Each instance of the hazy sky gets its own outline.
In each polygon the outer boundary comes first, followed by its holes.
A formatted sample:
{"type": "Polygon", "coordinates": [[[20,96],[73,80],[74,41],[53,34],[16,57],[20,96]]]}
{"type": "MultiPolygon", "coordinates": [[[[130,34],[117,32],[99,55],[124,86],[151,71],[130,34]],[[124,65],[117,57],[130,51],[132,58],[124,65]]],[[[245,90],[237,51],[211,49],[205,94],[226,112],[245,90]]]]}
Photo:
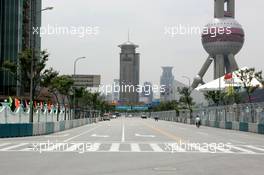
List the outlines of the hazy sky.
{"type": "MultiPolygon", "coordinates": [[[[87,60],[80,61],[78,65],[77,73],[86,74],[100,74],[102,77],[102,83],[111,83],[114,78],[119,78],[119,56],[120,50],[117,46],[127,40],[127,32],[130,28],[130,40],[140,46],[137,51],[141,54],[140,61],[140,82],[149,81],[155,83],[159,83],[161,72],[161,66],[165,66],[169,65],[174,67],[174,74],[177,80],[187,83],[187,81],[181,77],[184,75],[193,78],[198,72],[207,57],[207,54],[202,47],[200,35],[178,35],[174,37],[165,34],[165,26],[176,26],[180,25],[198,26],[202,27],[210,21],[213,17],[213,0],[43,0],[43,8],[50,5],[55,8],[51,11],[43,12],[43,18],[42,25],[47,27],[48,25],[53,26],[99,26],[99,34],[95,36],[89,36],[82,38],[75,35],[68,36],[62,35],[42,35],[42,49],[47,49],[51,55],[49,65],[60,71],[61,74],[73,74],[73,63],[75,58],[81,56],[86,56],[87,60]]],[[[246,36],[244,47],[236,57],[237,62],[241,66],[255,67],[259,70],[264,70],[263,56],[264,42],[263,29],[264,1],[260,0],[240,0],[236,2],[236,20],[243,26],[246,36]]],[[[212,68],[207,74],[206,79],[212,80],[212,68]]]]}

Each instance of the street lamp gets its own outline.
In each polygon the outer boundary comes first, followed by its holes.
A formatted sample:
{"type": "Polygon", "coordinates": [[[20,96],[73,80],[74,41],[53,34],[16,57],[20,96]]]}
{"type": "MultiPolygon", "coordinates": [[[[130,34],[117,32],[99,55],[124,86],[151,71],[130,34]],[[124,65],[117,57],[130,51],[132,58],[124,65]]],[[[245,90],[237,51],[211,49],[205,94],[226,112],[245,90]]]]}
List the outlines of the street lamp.
{"type": "MultiPolygon", "coordinates": [[[[76,65],[79,60],[86,59],[86,57],[79,57],[75,59],[74,64],[74,74],[73,79],[74,77],[74,82],[75,84],[76,76],[76,65]]],[[[74,100],[73,104],[74,102],[73,106],[74,104],[74,110],[73,119],[75,119],[76,105],[76,99],[75,95],[76,91],[75,93],[75,86],[74,89],[74,93],[73,91],[74,98],[73,102],[74,100]]]]}
{"type": "MultiPolygon", "coordinates": [[[[33,87],[34,81],[33,83],[34,79],[33,81],[34,74],[33,76],[34,72],[34,67],[35,51],[35,36],[33,36],[32,39],[33,39],[32,42],[32,56],[31,60],[30,81],[30,107],[29,122],[32,123],[33,123],[33,97],[34,99],[33,94],[33,87]]],[[[36,15],[37,14],[33,13],[32,22],[31,20],[32,24],[31,31],[32,33],[30,34],[34,35],[33,27],[34,28],[35,28],[36,22],[36,15]]],[[[40,13],[47,10],[51,10],[54,8],[52,7],[48,7],[46,8],[45,8],[37,12],[38,13],[40,13]]]]}
{"type": "Polygon", "coordinates": [[[44,11],[49,10],[53,10],[55,8],[53,7],[47,7],[43,9],[42,8],[41,12],[44,11]]]}

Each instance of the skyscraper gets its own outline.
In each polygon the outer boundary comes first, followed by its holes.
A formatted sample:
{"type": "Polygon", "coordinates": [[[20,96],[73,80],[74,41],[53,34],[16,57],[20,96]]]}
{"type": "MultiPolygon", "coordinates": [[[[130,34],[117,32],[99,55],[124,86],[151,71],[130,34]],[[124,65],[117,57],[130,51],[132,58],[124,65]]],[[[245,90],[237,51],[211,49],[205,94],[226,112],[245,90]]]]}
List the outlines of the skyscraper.
{"type": "Polygon", "coordinates": [[[161,87],[163,85],[165,89],[165,92],[160,93],[160,97],[161,101],[169,101],[173,100],[173,87],[174,77],[172,73],[172,71],[173,67],[168,66],[166,67],[162,67],[163,71],[160,79],[160,83],[161,87]]]}
{"type": "Polygon", "coordinates": [[[119,86],[119,79],[114,79],[112,87],[113,93],[113,99],[114,103],[117,103],[119,100],[119,88],[116,87],[119,86]]]}
{"type": "Polygon", "coordinates": [[[228,73],[231,73],[239,69],[239,67],[235,59],[235,55],[242,49],[245,39],[245,35],[244,31],[242,27],[235,19],[235,0],[214,0],[214,19],[205,26],[204,31],[202,35],[202,43],[204,48],[209,55],[204,64],[195,78],[193,82],[192,87],[194,89],[200,84],[205,84],[203,78],[213,61],[214,63],[214,79],[218,79],[228,73]]]}
{"type": "MultiPolygon", "coordinates": [[[[7,60],[18,64],[18,60],[19,54],[22,50],[26,49],[30,49],[34,47],[36,51],[36,56],[38,56],[40,52],[40,34],[33,35],[33,27],[40,27],[41,23],[41,0],[1,0],[0,3],[0,66],[2,67],[3,63],[7,60]],[[33,41],[33,36],[35,38],[33,41]]],[[[20,95],[20,82],[8,71],[1,69],[0,72],[0,95],[20,95]]]]}
{"type": "Polygon", "coordinates": [[[133,43],[128,40],[128,41],[118,46],[121,48],[120,59],[120,88],[121,86],[120,94],[120,101],[125,102],[132,103],[130,102],[135,103],[139,102],[139,95],[136,89],[139,84],[139,74],[140,58],[140,54],[135,52],[137,47],[138,49],[138,45],[133,44],[133,43]]]}
{"type": "Polygon", "coordinates": [[[153,95],[152,84],[151,82],[144,82],[142,93],[142,95],[141,95],[144,100],[145,103],[148,104],[152,103],[153,99],[153,95]]]}

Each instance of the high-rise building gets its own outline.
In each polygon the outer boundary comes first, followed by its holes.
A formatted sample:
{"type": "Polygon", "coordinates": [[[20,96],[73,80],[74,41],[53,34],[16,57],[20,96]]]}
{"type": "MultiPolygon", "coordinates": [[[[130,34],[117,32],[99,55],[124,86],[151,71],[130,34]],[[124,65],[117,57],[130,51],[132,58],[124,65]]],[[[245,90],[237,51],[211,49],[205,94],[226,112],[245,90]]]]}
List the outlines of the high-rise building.
{"type": "MultiPolygon", "coordinates": [[[[40,33],[33,35],[33,27],[36,28],[41,26],[41,0],[1,0],[0,3],[0,63],[1,67],[6,60],[10,60],[10,61],[18,64],[18,60],[19,54],[22,50],[26,49],[30,49],[34,48],[36,52],[35,56],[38,57],[40,52],[40,33]]],[[[0,95],[19,95],[21,91],[20,82],[8,71],[4,71],[2,68],[0,71],[0,95]]],[[[25,91],[29,91],[26,88],[25,91]]]]}
{"type": "Polygon", "coordinates": [[[144,82],[143,86],[142,93],[141,97],[143,98],[143,102],[147,104],[148,104],[152,103],[153,99],[153,95],[152,84],[151,82],[144,82]]]}
{"type": "Polygon", "coordinates": [[[133,44],[133,43],[128,40],[128,41],[118,46],[121,48],[120,59],[120,81],[119,83],[121,88],[120,92],[120,96],[119,100],[122,102],[135,103],[139,102],[139,95],[137,91],[136,90],[139,84],[139,73],[140,67],[139,69],[140,63],[140,54],[135,52],[137,47],[138,49],[138,45],[133,44]]]}
{"type": "Polygon", "coordinates": [[[113,98],[112,99],[114,103],[117,103],[119,100],[119,91],[120,93],[119,84],[119,79],[114,79],[112,87],[113,94],[112,92],[113,98]]]}
{"type": "Polygon", "coordinates": [[[163,71],[160,79],[160,85],[165,87],[165,92],[161,92],[160,95],[160,100],[163,101],[169,101],[173,100],[173,87],[174,77],[172,73],[172,71],[173,67],[165,66],[167,67],[162,67],[163,71]]]}
{"type": "Polygon", "coordinates": [[[239,69],[238,65],[235,59],[235,55],[242,49],[245,39],[245,35],[244,31],[242,27],[235,19],[235,0],[214,0],[214,19],[205,26],[204,31],[202,35],[202,43],[204,48],[209,55],[204,64],[195,78],[193,82],[192,87],[194,89],[200,84],[205,84],[203,78],[213,61],[214,63],[214,79],[217,79],[225,75],[225,74],[233,72],[239,69]]]}

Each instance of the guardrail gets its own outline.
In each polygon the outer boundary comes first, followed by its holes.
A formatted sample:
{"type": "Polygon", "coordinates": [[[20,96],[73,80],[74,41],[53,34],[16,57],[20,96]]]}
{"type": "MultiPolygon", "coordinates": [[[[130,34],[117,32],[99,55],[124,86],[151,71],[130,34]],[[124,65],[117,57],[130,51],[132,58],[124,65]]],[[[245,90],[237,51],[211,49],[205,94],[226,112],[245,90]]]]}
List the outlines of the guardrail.
{"type": "Polygon", "coordinates": [[[188,110],[180,110],[178,114],[174,111],[152,112],[151,115],[153,117],[158,116],[162,120],[191,124],[195,124],[195,119],[198,115],[201,119],[202,125],[226,129],[230,129],[244,131],[257,133],[264,134],[264,103],[253,103],[251,104],[243,104],[226,106],[210,107],[194,109],[192,113],[188,110]]]}

